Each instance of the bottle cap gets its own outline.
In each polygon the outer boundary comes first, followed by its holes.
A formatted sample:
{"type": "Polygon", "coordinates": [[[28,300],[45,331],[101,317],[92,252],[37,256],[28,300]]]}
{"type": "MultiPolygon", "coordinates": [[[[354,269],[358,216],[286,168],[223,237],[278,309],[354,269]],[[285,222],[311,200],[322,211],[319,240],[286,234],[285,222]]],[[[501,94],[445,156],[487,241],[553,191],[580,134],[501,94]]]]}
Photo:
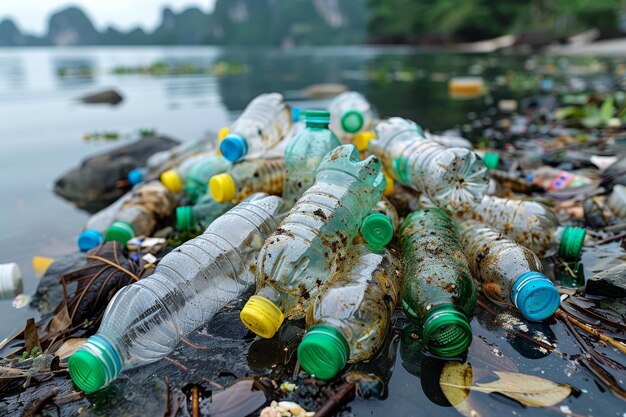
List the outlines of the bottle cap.
{"type": "Polygon", "coordinates": [[[182,231],[190,229],[195,225],[195,221],[192,206],[181,206],[176,209],[176,215],[177,227],[179,231],[182,231]]]}
{"type": "Polygon", "coordinates": [[[135,231],[132,225],[126,222],[120,221],[115,221],[108,229],[105,235],[105,241],[110,241],[114,240],[124,244],[135,236],[135,231]]]}
{"type": "Polygon", "coordinates": [[[381,213],[372,213],[366,217],[362,224],[361,231],[363,237],[366,242],[376,248],[380,248],[384,247],[392,240],[394,232],[393,224],[388,217],[381,213]]]}
{"type": "Polygon", "coordinates": [[[223,140],[220,144],[220,150],[223,157],[228,160],[232,162],[236,162],[242,158],[247,154],[248,150],[248,145],[246,140],[243,136],[233,133],[229,133],[223,140]]]}
{"type": "Polygon", "coordinates": [[[230,130],[229,127],[222,127],[218,132],[217,139],[218,143],[222,142],[227,135],[228,135],[230,130]]]}
{"type": "Polygon", "coordinates": [[[276,332],[280,327],[284,319],[282,311],[272,303],[269,299],[253,294],[240,312],[240,318],[246,327],[247,327],[256,334],[264,338],[272,338],[276,332]]]}
{"type": "Polygon", "coordinates": [[[16,263],[8,263],[4,264],[0,264],[0,297],[11,296],[15,296],[16,292],[20,290],[22,283],[22,278],[21,271],[19,267],[16,263]]]}
{"type": "Polygon", "coordinates": [[[305,371],[319,379],[326,380],[333,378],[346,364],[349,357],[350,348],[344,336],[338,331],[332,327],[325,325],[314,325],[308,330],[298,348],[298,360],[305,371]]]}
{"type": "Polygon", "coordinates": [[[586,229],[581,228],[566,226],[562,232],[559,250],[559,256],[564,260],[569,262],[573,261],[577,261],[580,257],[586,234],[586,229]]]}
{"type": "Polygon", "coordinates": [[[519,277],[515,282],[511,290],[511,298],[512,302],[520,311],[526,319],[533,321],[541,321],[547,319],[555,313],[560,304],[560,297],[558,292],[551,281],[542,273],[534,271],[530,271],[519,277]]]}
{"type": "Polygon", "coordinates": [[[222,173],[214,176],[210,180],[209,185],[210,191],[212,196],[215,201],[221,203],[226,202],[231,200],[235,197],[236,193],[236,185],[233,178],[230,174],[226,173],[222,173]]]}
{"type": "Polygon", "coordinates": [[[392,196],[395,194],[395,187],[393,178],[383,170],[383,174],[385,178],[386,182],[386,187],[384,191],[383,190],[383,195],[387,197],[392,196]]]}
{"type": "Polygon", "coordinates": [[[304,114],[305,123],[307,127],[322,127],[327,128],[329,124],[330,120],[330,112],[323,110],[307,110],[304,114]]]}
{"type": "Polygon", "coordinates": [[[95,334],[89,338],[78,351],[71,356],[68,360],[69,373],[72,380],[78,388],[87,393],[91,393],[96,391],[105,386],[118,376],[121,371],[122,366],[121,361],[117,352],[105,339],[95,334]]]}
{"type": "Polygon", "coordinates": [[[349,133],[355,133],[359,131],[362,127],[364,123],[364,118],[362,114],[358,110],[354,109],[349,109],[342,114],[341,119],[341,125],[344,130],[349,133]]]}
{"type": "Polygon", "coordinates": [[[127,178],[129,182],[132,186],[136,185],[142,182],[144,178],[143,171],[139,168],[135,168],[128,173],[127,178]]]}
{"type": "Polygon", "coordinates": [[[423,338],[429,350],[436,355],[444,357],[452,357],[460,355],[466,351],[470,344],[472,339],[472,333],[470,324],[466,315],[456,307],[452,305],[441,305],[428,312],[424,318],[423,331],[423,338]]]}
{"type": "Polygon", "coordinates": [[[86,229],[81,232],[78,238],[78,247],[81,252],[85,252],[98,246],[102,244],[104,240],[101,232],[94,229],[86,229]]]}
{"type": "Polygon", "coordinates": [[[369,131],[364,131],[356,134],[353,139],[353,143],[357,149],[361,152],[367,150],[369,145],[370,141],[376,138],[375,132],[369,131]]]}
{"type": "Polygon", "coordinates": [[[493,169],[497,168],[499,161],[500,156],[496,153],[485,153],[482,159],[485,166],[489,169],[493,169]]]}
{"type": "Polygon", "coordinates": [[[194,182],[187,182],[184,187],[185,192],[194,205],[198,200],[207,190],[207,186],[200,185],[194,182]]]}
{"type": "Polygon", "coordinates": [[[160,177],[161,183],[169,190],[175,193],[180,193],[183,189],[183,182],[180,176],[176,170],[171,169],[163,172],[160,177]]]}
{"type": "Polygon", "coordinates": [[[291,108],[292,120],[293,124],[301,120],[300,119],[301,113],[302,113],[300,108],[296,106],[292,106],[291,108]]]}

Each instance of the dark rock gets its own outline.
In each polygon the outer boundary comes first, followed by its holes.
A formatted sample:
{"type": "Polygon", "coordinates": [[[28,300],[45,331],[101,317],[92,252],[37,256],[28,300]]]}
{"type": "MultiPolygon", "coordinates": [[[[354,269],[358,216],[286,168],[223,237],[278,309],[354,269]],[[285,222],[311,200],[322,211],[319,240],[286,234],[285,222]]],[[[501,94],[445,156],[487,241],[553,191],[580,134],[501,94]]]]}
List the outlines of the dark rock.
{"type": "MultiPolygon", "coordinates": [[[[46,314],[53,311],[62,300],[64,295],[63,286],[59,284],[62,275],[80,267],[85,264],[85,254],[79,252],[58,258],[53,262],[39,281],[36,291],[30,303],[31,307],[39,309],[42,314],[46,314]]],[[[75,284],[68,288],[68,294],[74,291],[75,284]]]]}
{"type": "Polygon", "coordinates": [[[86,104],[104,104],[117,105],[124,99],[119,93],[114,90],[107,90],[101,92],[84,96],[79,99],[82,102],[86,104]]]}
{"type": "Polygon", "coordinates": [[[590,294],[600,295],[610,297],[626,297],[626,263],[622,264],[607,270],[596,274],[587,280],[586,285],[586,292],[590,294]]]}
{"type": "Polygon", "coordinates": [[[54,189],[56,194],[72,202],[77,206],[90,212],[95,212],[107,206],[119,198],[128,190],[130,186],[119,186],[118,181],[126,179],[129,171],[135,168],[145,165],[147,159],[154,153],[171,148],[180,142],[166,137],[145,137],[140,140],[114,149],[106,153],[97,155],[84,160],[80,166],[68,172],[55,182],[54,189]]]}

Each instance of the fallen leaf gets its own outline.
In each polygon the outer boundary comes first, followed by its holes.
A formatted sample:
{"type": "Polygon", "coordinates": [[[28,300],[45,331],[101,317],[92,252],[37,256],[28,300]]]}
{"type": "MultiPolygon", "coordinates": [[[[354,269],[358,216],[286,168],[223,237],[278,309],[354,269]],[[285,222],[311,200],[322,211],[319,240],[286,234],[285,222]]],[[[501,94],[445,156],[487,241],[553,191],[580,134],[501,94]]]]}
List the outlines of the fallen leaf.
{"type": "Polygon", "coordinates": [[[61,307],[59,311],[58,311],[50,322],[49,327],[49,331],[52,333],[61,333],[71,326],[72,322],[70,318],[68,313],[67,304],[64,302],[61,307]]]}
{"type": "Polygon", "coordinates": [[[54,354],[62,360],[68,358],[72,355],[86,342],[87,338],[72,338],[74,339],[69,339],[64,342],[54,354]]]}
{"type": "Polygon", "coordinates": [[[37,347],[39,352],[42,352],[41,347],[37,330],[34,319],[32,318],[27,320],[26,325],[24,331],[25,345],[25,349],[28,353],[32,353],[33,348],[37,347]]]}
{"type": "Polygon", "coordinates": [[[463,364],[455,362],[447,362],[441,373],[439,382],[442,391],[446,398],[455,409],[461,414],[466,417],[480,417],[479,413],[473,409],[472,405],[468,399],[473,380],[473,374],[471,365],[467,363],[463,364]]]}

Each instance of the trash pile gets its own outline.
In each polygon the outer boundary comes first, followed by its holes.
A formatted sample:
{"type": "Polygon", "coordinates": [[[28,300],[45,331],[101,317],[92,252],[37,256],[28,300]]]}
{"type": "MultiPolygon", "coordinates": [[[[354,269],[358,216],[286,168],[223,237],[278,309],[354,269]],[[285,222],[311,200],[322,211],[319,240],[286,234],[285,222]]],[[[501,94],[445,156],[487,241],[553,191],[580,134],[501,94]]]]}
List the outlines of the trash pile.
{"type": "MultiPolygon", "coordinates": [[[[624,375],[623,356],[616,360],[593,351],[593,338],[626,353],[624,311],[612,310],[591,294],[622,298],[626,293],[623,263],[587,279],[585,296],[584,248],[625,238],[626,194],[625,160],[614,155],[610,130],[581,142],[571,139],[564,128],[540,141],[494,145],[492,149],[475,149],[461,136],[432,134],[413,121],[395,117],[379,120],[365,97],[355,91],[339,94],[325,110],[293,110],[277,92],[257,96],[233,124],[219,132],[217,146],[210,140],[191,141],[157,153],[127,174],[133,189],[91,217],[78,237],[78,249],[85,253],[84,264],[60,271],[63,295],[41,292],[51,310],[38,324],[31,322],[10,341],[24,339],[2,366],[30,382],[68,372],[76,389],[62,401],[78,400],[82,392],[96,396],[136,369],[166,359],[193,376],[189,379],[209,381],[217,376],[197,374],[170,356],[181,342],[198,350],[208,349],[188,340],[196,330],[220,317],[248,340],[237,348],[288,358],[269,364],[286,368],[283,377],[245,379],[218,393],[236,402],[237,389],[265,391],[238,415],[285,416],[323,416],[340,412],[352,397],[385,396],[375,389],[382,373],[357,370],[382,361],[398,345],[393,334],[402,329],[401,352],[404,368],[420,376],[427,360],[445,361],[437,389],[464,415],[476,415],[466,399],[471,391],[496,392],[529,407],[554,407],[576,392],[573,387],[528,374],[494,371],[500,382],[473,383],[467,356],[468,348],[486,344],[474,334],[472,319],[495,311],[510,314],[499,326],[548,352],[557,348],[554,341],[526,335],[532,327],[562,321],[585,349],[577,364],[590,370],[607,389],[626,399],[619,375],[624,375]],[[15,360],[16,355],[33,363],[27,366],[15,360]],[[252,339],[246,328],[261,338],[252,339]]],[[[195,381],[189,389],[165,382],[170,404],[176,395],[189,403],[169,409],[186,408],[191,415],[220,415],[218,394],[203,394],[195,381]]],[[[17,283],[19,271],[11,264],[0,266],[0,292],[17,283]]],[[[36,412],[59,393],[54,395],[33,406],[36,412]]],[[[529,124],[529,118],[508,125],[529,124]]],[[[206,355],[202,361],[218,360],[206,355]]]]}

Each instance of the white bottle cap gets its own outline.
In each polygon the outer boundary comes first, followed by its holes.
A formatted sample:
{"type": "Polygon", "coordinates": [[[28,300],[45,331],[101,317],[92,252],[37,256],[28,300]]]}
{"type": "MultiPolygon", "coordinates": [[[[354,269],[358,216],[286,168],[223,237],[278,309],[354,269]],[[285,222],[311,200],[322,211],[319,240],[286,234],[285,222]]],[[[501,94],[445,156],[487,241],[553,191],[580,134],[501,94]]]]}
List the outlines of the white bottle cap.
{"type": "Polygon", "coordinates": [[[22,275],[18,265],[15,263],[9,263],[5,264],[0,264],[0,298],[13,297],[17,292],[21,291],[22,285],[22,275]]]}

